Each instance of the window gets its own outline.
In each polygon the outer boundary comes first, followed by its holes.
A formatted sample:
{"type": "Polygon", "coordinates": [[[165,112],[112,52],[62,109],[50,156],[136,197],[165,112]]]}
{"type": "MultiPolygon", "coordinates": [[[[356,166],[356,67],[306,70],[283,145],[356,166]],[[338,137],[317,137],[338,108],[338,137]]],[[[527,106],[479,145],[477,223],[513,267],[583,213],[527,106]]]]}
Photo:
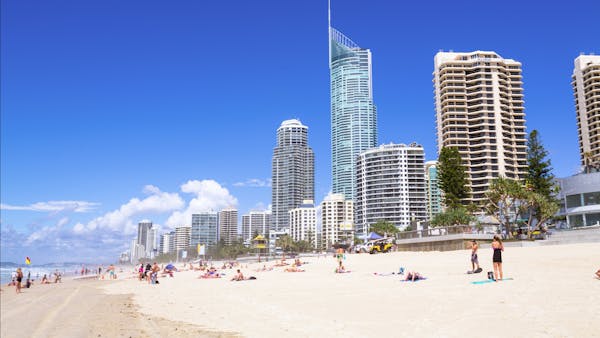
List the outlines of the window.
{"type": "Polygon", "coordinates": [[[588,193],[584,193],[584,205],[595,205],[600,204],[600,192],[592,192],[588,193]]]}
{"type": "Polygon", "coordinates": [[[570,215],[569,218],[569,225],[572,227],[579,227],[583,226],[583,215],[570,215]]]}
{"type": "Polygon", "coordinates": [[[572,208],[582,206],[581,202],[581,198],[579,194],[575,195],[568,195],[566,199],[567,204],[567,208],[572,208]]]}

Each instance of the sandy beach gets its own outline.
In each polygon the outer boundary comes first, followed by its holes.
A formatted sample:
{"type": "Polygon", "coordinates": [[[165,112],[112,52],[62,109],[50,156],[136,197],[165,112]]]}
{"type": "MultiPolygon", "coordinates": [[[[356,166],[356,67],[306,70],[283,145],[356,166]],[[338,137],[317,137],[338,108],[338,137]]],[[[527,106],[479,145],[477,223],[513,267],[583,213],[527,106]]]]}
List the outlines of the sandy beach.
{"type": "Polygon", "coordinates": [[[37,286],[16,296],[12,288],[2,287],[2,337],[106,336],[141,337],[191,336],[298,337],[377,337],[381,336],[444,337],[473,336],[512,337],[516,336],[581,337],[600,336],[600,282],[593,274],[600,266],[600,243],[528,247],[507,247],[504,253],[504,276],[513,280],[475,285],[470,282],[487,279],[486,272],[491,270],[491,248],[481,248],[479,255],[483,272],[479,274],[465,274],[470,267],[469,250],[445,252],[398,252],[378,255],[348,254],[344,263],[351,273],[335,274],[336,261],[332,256],[303,258],[305,272],[289,273],[278,267],[266,272],[253,271],[264,264],[251,264],[241,270],[247,276],[257,276],[256,281],[230,282],[235,270],[226,270],[226,277],[219,279],[198,279],[199,271],[184,271],[176,273],[174,278],[162,278],[157,286],[131,279],[116,281],[71,282],[63,285],[37,286]],[[401,282],[401,276],[377,276],[373,274],[397,272],[400,267],[422,273],[428,280],[416,282],[401,282]]]}

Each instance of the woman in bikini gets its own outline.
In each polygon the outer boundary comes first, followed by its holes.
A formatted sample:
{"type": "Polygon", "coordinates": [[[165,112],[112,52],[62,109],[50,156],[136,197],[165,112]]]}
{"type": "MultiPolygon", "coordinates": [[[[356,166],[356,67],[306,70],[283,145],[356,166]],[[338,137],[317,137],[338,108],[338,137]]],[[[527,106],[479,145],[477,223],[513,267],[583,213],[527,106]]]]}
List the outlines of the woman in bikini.
{"type": "Polygon", "coordinates": [[[502,261],[502,252],[504,249],[502,242],[499,236],[495,235],[492,242],[493,256],[493,261],[494,275],[495,281],[503,280],[502,261]]]}

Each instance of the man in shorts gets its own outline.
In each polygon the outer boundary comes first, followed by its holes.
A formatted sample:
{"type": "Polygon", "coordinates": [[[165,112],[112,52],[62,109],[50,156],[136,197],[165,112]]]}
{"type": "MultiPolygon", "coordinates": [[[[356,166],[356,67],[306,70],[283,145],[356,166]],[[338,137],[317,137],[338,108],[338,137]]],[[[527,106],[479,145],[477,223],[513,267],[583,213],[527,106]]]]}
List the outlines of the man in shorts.
{"type": "Polygon", "coordinates": [[[477,240],[472,240],[472,245],[471,250],[472,248],[471,256],[471,260],[473,272],[480,270],[480,266],[479,265],[477,252],[478,250],[478,243],[475,241],[477,240]],[[477,269],[475,269],[475,266],[477,266],[477,269]]]}

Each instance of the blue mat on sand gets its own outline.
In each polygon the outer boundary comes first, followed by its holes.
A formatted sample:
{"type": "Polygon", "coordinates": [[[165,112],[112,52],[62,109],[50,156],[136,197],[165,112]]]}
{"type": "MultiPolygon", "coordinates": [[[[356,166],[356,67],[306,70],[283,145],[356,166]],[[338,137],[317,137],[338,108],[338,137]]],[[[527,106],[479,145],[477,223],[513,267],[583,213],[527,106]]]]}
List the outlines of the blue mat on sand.
{"type": "MultiPolygon", "coordinates": [[[[488,279],[486,280],[476,281],[470,282],[473,284],[484,284],[496,282],[492,279],[488,279]]],[[[513,280],[513,278],[505,278],[501,280],[504,281],[513,280]]]]}

